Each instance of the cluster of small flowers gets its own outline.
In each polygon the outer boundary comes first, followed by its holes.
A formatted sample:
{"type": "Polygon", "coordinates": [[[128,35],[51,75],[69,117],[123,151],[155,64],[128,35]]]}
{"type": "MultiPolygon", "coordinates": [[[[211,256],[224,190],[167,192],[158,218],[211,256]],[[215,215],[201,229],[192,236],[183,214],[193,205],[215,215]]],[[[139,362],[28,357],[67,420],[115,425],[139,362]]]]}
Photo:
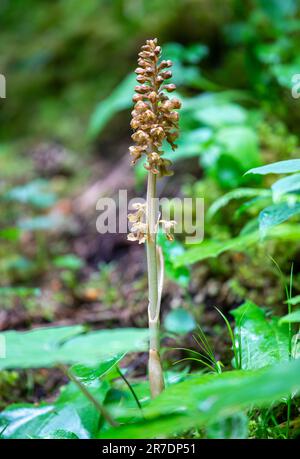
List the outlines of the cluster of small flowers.
{"type": "Polygon", "coordinates": [[[146,204],[137,203],[133,204],[134,213],[128,215],[128,220],[132,225],[130,233],[126,236],[129,241],[137,241],[141,244],[146,242],[147,238],[148,228],[147,224],[145,223],[146,215],[146,204]]]}
{"type": "Polygon", "coordinates": [[[165,138],[174,151],[176,147],[175,142],[178,136],[178,123],[179,115],[175,110],[180,108],[181,104],[177,98],[170,99],[164,91],[170,93],[176,89],[175,84],[165,84],[165,81],[171,78],[172,74],[169,69],[172,65],[171,60],[163,60],[159,62],[161,51],[161,47],[157,45],[157,39],[147,40],[146,44],[142,46],[138,61],[138,67],[135,71],[139,85],[135,87],[136,94],[132,97],[135,104],[132,114],[131,126],[135,132],[132,137],[136,145],[130,147],[130,153],[133,158],[132,163],[134,164],[141,158],[144,153],[147,157],[145,168],[153,173],[162,176],[171,174],[168,169],[171,164],[169,160],[162,158],[161,146],[165,138]]]}
{"type": "MultiPolygon", "coordinates": [[[[133,205],[134,213],[129,214],[128,217],[129,222],[132,223],[131,230],[127,237],[128,240],[133,241],[137,241],[141,244],[147,242],[149,235],[148,226],[146,222],[146,204],[136,203],[133,205]]],[[[169,241],[173,241],[174,237],[171,232],[174,228],[177,223],[173,220],[169,221],[165,220],[157,220],[156,232],[160,223],[166,236],[169,241]]]]}

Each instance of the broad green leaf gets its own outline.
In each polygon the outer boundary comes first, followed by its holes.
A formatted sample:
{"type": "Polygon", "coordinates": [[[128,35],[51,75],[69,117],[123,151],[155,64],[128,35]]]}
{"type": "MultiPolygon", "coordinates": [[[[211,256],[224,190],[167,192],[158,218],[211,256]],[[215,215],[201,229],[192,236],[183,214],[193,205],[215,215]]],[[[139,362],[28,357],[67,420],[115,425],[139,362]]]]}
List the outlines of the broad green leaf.
{"type": "MultiPolygon", "coordinates": [[[[224,241],[217,241],[211,240],[202,242],[198,245],[194,245],[193,248],[187,249],[183,254],[176,257],[173,261],[175,266],[186,266],[211,257],[216,257],[227,251],[232,251],[245,252],[253,245],[260,241],[260,235],[259,231],[255,231],[255,232],[239,236],[235,238],[224,241]]],[[[266,235],[266,239],[276,239],[286,241],[299,241],[299,225],[286,224],[280,226],[271,228],[266,235]]]]}
{"type": "Polygon", "coordinates": [[[283,178],[277,181],[273,184],[271,188],[272,188],[273,197],[274,201],[278,201],[282,195],[293,192],[300,191],[300,174],[295,174],[283,178]]]}
{"type": "Polygon", "coordinates": [[[103,360],[121,353],[132,352],[139,352],[146,349],[146,344],[148,331],[144,329],[125,329],[102,330],[85,333],[84,327],[79,325],[68,327],[54,327],[41,329],[37,329],[27,332],[8,331],[0,334],[6,343],[6,351],[7,357],[0,360],[0,369],[11,368],[28,368],[47,367],[54,366],[59,363],[64,363],[71,364],[80,363],[89,366],[97,365],[103,360]]]}
{"type": "Polygon", "coordinates": [[[92,115],[90,120],[88,132],[90,137],[94,138],[101,133],[104,128],[111,118],[117,113],[122,110],[130,108],[132,105],[132,95],[134,90],[135,82],[135,74],[130,74],[121,82],[111,94],[111,95],[97,105],[92,115]]]}
{"type": "Polygon", "coordinates": [[[245,171],[251,167],[257,166],[261,163],[260,159],[257,134],[250,126],[235,126],[231,125],[218,129],[215,135],[214,142],[209,146],[205,148],[205,151],[200,160],[203,167],[208,170],[210,175],[224,188],[237,188],[239,185],[247,180],[243,175],[245,171]]]}
{"type": "Polygon", "coordinates": [[[239,124],[244,124],[247,119],[247,111],[239,105],[231,103],[226,104],[209,105],[196,112],[195,115],[196,119],[206,125],[214,127],[220,127],[228,125],[239,124]]]}
{"type": "Polygon", "coordinates": [[[239,188],[231,191],[222,196],[214,202],[208,210],[207,214],[208,218],[212,218],[220,209],[228,205],[231,200],[237,200],[250,197],[255,197],[259,196],[266,197],[270,195],[270,193],[268,190],[249,188],[239,188]]]}
{"type": "Polygon", "coordinates": [[[175,266],[181,266],[190,265],[196,262],[212,257],[216,257],[225,252],[231,250],[244,251],[251,245],[252,245],[259,240],[259,233],[255,232],[244,236],[240,236],[226,241],[215,241],[213,240],[205,241],[199,245],[195,246],[191,249],[187,249],[185,253],[175,258],[174,261],[175,266]]]}
{"type": "Polygon", "coordinates": [[[292,204],[287,203],[283,203],[275,204],[264,209],[260,212],[259,217],[259,226],[260,232],[263,237],[267,234],[268,230],[272,227],[280,224],[292,217],[300,214],[300,203],[292,204]]]}
{"type": "Polygon", "coordinates": [[[255,168],[249,170],[246,174],[252,173],[253,174],[259,174],[263,175],[268,174],[277,174],[292,173],[300,171],[300,159],[292,159],[294,160],[289,160],[277,162],[267,165],[255,168]]]}
{"type": "Polygon", "coordinates": [[[176,384],[168,388],[147,407],[143,411],[145,420],[129,424],[97,434],[99,438],[167,438],[171,435],[177,434],[194,428],[201,427],[249,408],[268,406],[272,403],[277,402],[290,393],[300,391],[300,359],[257,370],[225,372],[221,374],[199,375],[191,375],[189,379],[181,383],[176,384]]]}
{"type": "Polygon", "coordinates": [[[224,153],[229,155],[236,160],[240,167],[242,173],[252,167],[257,166],[261,163],[260,159],[257,134],[253,129],[247,126],[229,126],[219,130],[215,139],[224,147],[224,153]]]}
{"type": "Polygon", "coordinates": [[[124,356],[126,354],[119,354],[115,356],[105,359],[104,359],[95,367],[91,367],[84,365],[80,364],[76,364],[71,367],[71,370],[76,377],[81,380],[87,382],[101,377],[105,375],[111,371],[120,361],[124,356]]]}
{"type": "Polygon", "coordinates": [[[286,315],[280,319],[279,323],[296,323],[300,322],[300,310],[296,310],[298,311],[291,312],[291,313],[286,315]]]}
{"type": "Polygon", "coordinates": [[[299,304],[300,304],[300,295],[298,295],[296,296],[291,298],[290,300],[286,301],[286,303],[288,303],[293,306],[299,304]]]}
{"type": "Polygon", "coordinates": [[[167,331],[173,333],[183,335],[190,332],[196,328],[196,323],[194,318],[189,312],[182,308],[177,309],[172,311],[167,314],[164,320],[164,326],[167,331]]]}
{"type": "Polygon", "coordinates": [[[243,179],[243,169],[241,165],[237,159],[229,154],[221,153],[213,167],[209,169],[209,173],[222,187],[226,189],[230,189],[238,187],[243,179]]]}
{"type": "MultiPolygon", "coordinates": [[[[0,429],[6,427],[2,435],[4,439],[51,438],[59,430],[68,431],[80,438],[91,438],[95,436],[99,425],[99,413],[89,399],[72,383],[62,388],[60,396],[54,404],[42,404],[38,406],[27,404],[20,404],[12,405],[0,413],[0,429]]],[[[103,402],[109,389],[109,385],[105,382],[95,381],[86,386],[90,392],[99,402],[103,402]]]]}
{"type": "Polygon", "coordinates": [[[238,344],[241,363],[241,368],[247,370],[257,369],[265,366],[288,360],[289,338],[288,327],[279,327],[278,318],[267,319],[263,310],[253,303],[248,301],[231,312],[235,319],[236,324],[235,331],[236,341],[238,344]]]}

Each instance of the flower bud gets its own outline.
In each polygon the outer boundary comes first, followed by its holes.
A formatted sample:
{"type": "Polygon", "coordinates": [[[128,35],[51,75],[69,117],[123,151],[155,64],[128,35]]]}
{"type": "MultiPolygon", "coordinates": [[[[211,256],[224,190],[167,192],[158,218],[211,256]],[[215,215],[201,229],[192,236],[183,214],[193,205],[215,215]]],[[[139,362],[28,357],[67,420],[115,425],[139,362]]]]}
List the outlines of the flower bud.
{"type": "Polygon", "coordinates": [[[161,76],[164,80],[167,79],[171,78],[172,76],[172,72],[168,70],[168,71],[161,72],[160,76],[161,74],[161,76]]]}
{"type": "Polygon", "coordinates": [[[179,99],[175,98],[174,97],[171,101],[173,109],[180,109],[181,107],[181,101],[180,103],[179,99]]]}
{"type": "Polygon", "coordinates": [[[132,101],[135,103],[142,100],[143,99],[143,95],[141,94],[134,94],[132,98],[132,101]]]}
{"type": "Polygon", "coordinates": [[[145,75],[138,75],[136,79],[138,82],[143,84],[144,83],[147,81],[147,77],[146,79],[145,75]]]}
{"type": "Polygon", "coordinates": [[[161,61],[161,62],[159,66],[159,70],[173,66],[172,65],[172,61],[170,60],[165,60],[161,61]]]}
{"type": "Polygon", "coordinates": [[[135,86],[135,92],[142,94],[144,94],[148,92],[150,88],[148,88],[150,87],[146,85],[143,85],[139,86],[135,86]]]}
{"type": "Polygon", "coordinates": [[[168,92],[174,92],[172,91],[176,90],[176,86],[173,84],[166,84],[168,85],[164,85],[162,89],[164,89],[168,92]]]}

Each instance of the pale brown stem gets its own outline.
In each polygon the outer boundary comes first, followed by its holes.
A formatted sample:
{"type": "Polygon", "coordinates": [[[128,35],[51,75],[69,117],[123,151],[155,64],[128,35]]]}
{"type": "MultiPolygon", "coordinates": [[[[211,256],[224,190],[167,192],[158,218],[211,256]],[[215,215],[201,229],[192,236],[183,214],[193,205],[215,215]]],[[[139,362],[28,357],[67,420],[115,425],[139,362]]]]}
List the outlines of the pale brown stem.
{"type": "Polygon", "coordinates": [[[147,199],[147,210],[146,210],[148,230],[147,247],[148,286],[149,294],[149,304],[148,308],[149,326],[150,339],[149,352],[149,362],[148,366],[150,387],[151,397],[153,398],[160,394],[164,387],[163,372],[159,352],[160,343],[159,334],[159,319],[163,274],[162,257],[157,257],[156,233],[157,215],[155,199],[156,195],[156,175],[149,171],[148,176],[147,199]]]}

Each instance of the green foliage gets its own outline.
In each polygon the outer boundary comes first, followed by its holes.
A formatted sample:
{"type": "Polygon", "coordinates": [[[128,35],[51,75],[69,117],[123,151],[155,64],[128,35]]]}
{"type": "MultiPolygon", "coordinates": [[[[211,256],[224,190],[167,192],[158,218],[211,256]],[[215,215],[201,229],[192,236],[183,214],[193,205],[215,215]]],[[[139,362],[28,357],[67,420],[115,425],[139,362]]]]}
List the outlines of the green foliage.
{"type": "MultiPolygon", "coordinates": [[[[62,388],[60,395],[54,404],[42,404],[37,407],[27,404],[20,404],[12,405],[0,414],[0,428],[4,430],[2,434],[2,438],[18,439],[35,438],[88,438],[95,437],[98,429],[100,419],[100,415],[96,408],[74,384],[70,384],[62,388]]],[[[108,382],[93,381],[87,385],[89,392],[96,398],[98,402],[103,402],[109,389],[108,382]]]]}
{"type": "Polygon", "coordinates": [[[196,323],[193,317],[189,312],[182,308],[179,308],[168,313],[164,320],[164,326],[167,331],[176,334],[183,335],[189,332],[194,330],[196,327],[196,323]]]}
{"type": "Polygon", "coordinates": [[[288,327],[279,325],[279,319],[274,317],[268,320],[264,311],[254,304],[248,301],[236,309],[231,312],[234,317],[236,325],[235,331],[236,341],[239,343],[238,348],[240,359],[240,367],[245,370],[253,370],[278,363],[287,361],[289,357],[288,351],[289,335],[288,327]]]}
{"type": "Polygon", "coordinates": [[[277,174],[292,173],[300,171],[300,160],[298,159],[292,159],[294,160],[290,160],[282,161],[259,167],[258,168],[250,169],[247,173],[247,174],[251,173],[252,174],[259,174],[263,175],[268,174],[277,174]]]}
{"type": "Polygon", "coordinates": [[[53,206],[57,199],[55,194],[48,190],[49,185],[47,181],[40,179],[38,179],[31,182],[27,183],[22,186],[15,187],[4,194],[4,199],[11,201],[15,201],[22,204],[26,204],[31,205],[38,208],[47,208],[53,206]]]}
{"type": "Polygon", "coordinates": [[[300,203],[298,204],[278,203],[280,204],[275,204],[264,209],[260,212],[259,217],[259,226],[261,235],[264,236],[266,235],[268,230],[276,225],[278,225],[286,221],[290,218],[299,214],[300,214],[300,203]]]}
{"type": "Polygon", "coordinates": [[[80,269],[84,266],[84,263],[82,259],[73,254],[68,254],[61,256],[57,257],[53,260],[54,264],[57,268],[66,269],[74,271],[76,271],[80,269]]]}
{"type": "Polygon", "coordinates": [[[176,384],[169,388],[159,397],[143,410],[144,420],[99,433],[99,438],[149,438],[166,437],[184,432],[194,428],[204,426],[216,420],[233,415],[246,408],[267,406],[278,401],[292,391],[300,391],[299,375],[300,367],[300,359],[292,362],[283,363],[257,370],[227,372],[222,374],[212,375],[193,375],[186,381],[176,384]]]}
{"type": "MultiPolygon", "coordinates": [[[[195,245],[191,248],[189,248],[181,255],[173,259],[175,266],[183,266],[192,264],[206,259],[212,257],[217,257],[221,254],[227,251],[247,252],[249,248],[260,241],[260,235],[259,231],[255,231],[228,240],[222,241],[207,240],[200,244],[195,245]]],[[[277,239],[283,241],[298,241],[299,225],[286,224],[271,229],[266,235],[266,239],[277,239]]]]}
{"type": "Polygon", "coordinates": [[[98,104],[91,118],[89,126],[89,136],[94,137],[100,135],[102,131],[106,125],[112,118],[116,114],[120,111],[130,108],[132,104],[132,96],[135,84],[135,78],[133,74],[130,74],[124,79],[110,95],[110,96],[103,101],[98,104]]]}
{"type": "Polygon", "coordinates": [[[207,215],[208,218],[212,218],[216,213],[224,207],[228,205],[232,200],[239,200],[245,198],[265,197],[269,197],[270,195],[269,191],[260,189],[250,188],[237,188],[225,194],[218,199],[212,204],[208,210],[207,215]]]}
{"type": "Polygon", "coordinates": [[[300,187],[300,174],[293,174],[293,175],[285,177],[273,183],[272,187],[273,199],[275,202],[279,200],[282,196],[288,193],[295,192],[299,191],[300,187]]]}
{"type": "Polygon", "coordinates": [[[206,430],[208,440],[209,439],[243,439],[248,438],[248,425],[249,421],[248,417],[245,413],[241,412],[232,416],[223,418],[223,419],[214,423],[210,424],[206,430]]]}
{"type": "MultiPolygon", "coordinates": [[[[297,194],[300,190],[299,174],[295,174],[281,179],[275,182],[272,186],[272,192],[274,204],[262,210],[259,215],[259,227],[261,235],[264,237],[267,233],[269,229],[286,221],[292,217],[297,216],[300,212],[300,206],[297,194]]],[[[300,161],[296,159],[292,160],[283,161],[260,167],[249,170],[248,173],[265,175],[266,174],[277,174],[298,172],[300,165],[300,161]]]]}
{"type": "Polygon", "coordinates": [[[146,348],[147,330],[141,329],[126,329],[95,331],[87,333],[82,325],[77,326],[63,327],[54,327],[34,330],[27,332],[10,331],[1,333],[0,336],[5,340],[7,357],[0,360],[0,369],[11,368],[33,368],[54,366],[60,363],[79,363],[89,365],[95,365],[104,358],[111,357],[121,353],[125,353],[131,351],[139,351],[146,348]]]}
{"type": "Polygon", "coordinates": [[[182,244],[177,240],[171,241],[168,240],[163,233],[159,233],[158,242],[162,249],[164,258],[166,275],[181,286],[186,288],[189,284],[190,280],[190,269],[185,266],[175,266],[174,260],[176,260],[178,256],[182,255],[184,252],[184,248],[182,244]]]}
{"type": "Polygon", "coordinates": [[[296,323],[300,322],[300,310],[296,310],[298,311],[290,312],[292,313],[288,314],[280,319],[280,323],[296,323]]]}

